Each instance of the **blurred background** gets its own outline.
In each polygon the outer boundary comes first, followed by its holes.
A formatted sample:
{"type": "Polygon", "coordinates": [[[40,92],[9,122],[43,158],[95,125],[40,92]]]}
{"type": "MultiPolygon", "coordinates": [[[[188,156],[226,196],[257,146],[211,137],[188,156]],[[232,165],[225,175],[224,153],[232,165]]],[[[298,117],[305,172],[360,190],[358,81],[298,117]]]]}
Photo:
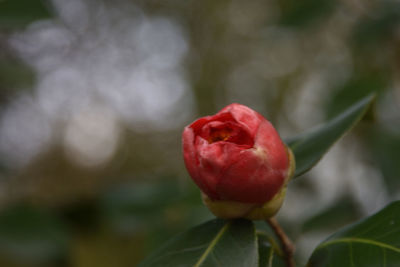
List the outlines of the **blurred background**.
{"type": "Polygon", "coordinates": [[[315,246],[338,228],[374,212],[400,195],[400,2],[385,0],[275,0],[271,1],[207,0],[72,0],[68,1],[0,0],[0,266],[11,267],[41,266],[82,267],[134,266],[154,249],[177,233],[211,218],[211,214],[202,206],[199,193],[185,170],[181,154],[181,134],[183,127],[198,117],[215,113],[229,103],[238,102],[247,105],[263,114],[276,126],[282,137],[290,137],[331,118],[362,97],[375,90],[378,95],[374,111],[337,144],[313,170],[290,184],[286,201],[278,217],[298,246],[297,255],[300,262],[305,262],[315,246]]]}

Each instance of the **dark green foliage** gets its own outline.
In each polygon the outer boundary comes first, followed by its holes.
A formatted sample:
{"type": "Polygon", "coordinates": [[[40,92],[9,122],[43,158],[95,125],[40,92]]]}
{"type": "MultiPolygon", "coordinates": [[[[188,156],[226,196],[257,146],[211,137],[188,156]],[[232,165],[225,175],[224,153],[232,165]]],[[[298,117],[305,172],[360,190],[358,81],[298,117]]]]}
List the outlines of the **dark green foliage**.
{"type": "Polygon", "coordinates": [[[335,142],[339,139],[357,123],[364,115],[374,97],[373,95],[369,95],[353,105],[335,118],[326,123],[297,136],[290,138],[286,141],[294,153],[296,161],[296,166],[295,177],[304,173],[313,167],[323,156],[335,142]]]}
{"type": "Polygon", "coordinates": [[[277,253],[280,252],[278,248],[272,246],[270,240],[264,235],[258,235],[259,260],[259,267],[268,267],[272,266],[277,267],[284,267],[287,265],[282,257],[281,253],[277,253]]]}
{"type": "Polygon", "coordinates": [[[230,267],[240,266],[247,267],[258,266],[258,250],[255,229],[253,223],[247,220],[236,220],[228,221],[216,219],[191,229],[173,239],[167,243],[138,266],[143,267],[147,266],[152,267],[163,266],[161,267],[193,266],[197,267],[204,266],[232,266],[230,267]]]}
{"type": "Polygon", "coordinates": [[[400,200],[389,205],[381,211],[374,215],[361,221],[347,227],[331,236],[317,247],[310,259],[308,267],[316,266],[320,267],[327,266],[398,266],[400,265],[400,200]]]}

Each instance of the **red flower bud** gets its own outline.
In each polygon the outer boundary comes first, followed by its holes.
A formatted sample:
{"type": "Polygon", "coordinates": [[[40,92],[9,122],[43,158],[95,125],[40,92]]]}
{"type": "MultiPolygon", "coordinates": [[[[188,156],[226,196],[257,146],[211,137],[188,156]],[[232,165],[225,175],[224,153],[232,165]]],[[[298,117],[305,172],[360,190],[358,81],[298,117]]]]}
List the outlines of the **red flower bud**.
{"type": "Polygon", "coordinates": [[[185,128],[182,136],[184,160],[188,171],[195,183],[199,186],[203,193],[203,200],[213,213],[219,217],[230,218],[243,217],[253,219],[264,219],[275,214],[282,204],[287,183],[294,170],[294,159],[291,152],[285,145],[270,122],[257,112],[245,106],[238,104],[231,104],[212,116],[207,116],[197,120],[185,128]]]}

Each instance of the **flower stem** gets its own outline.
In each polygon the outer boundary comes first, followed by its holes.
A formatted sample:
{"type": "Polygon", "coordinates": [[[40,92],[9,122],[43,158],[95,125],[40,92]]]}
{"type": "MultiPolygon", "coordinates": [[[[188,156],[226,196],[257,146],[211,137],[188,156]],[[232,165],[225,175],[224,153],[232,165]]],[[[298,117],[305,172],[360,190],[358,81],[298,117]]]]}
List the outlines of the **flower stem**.
{"type": "Polygon", "coordinates": [[[278,222],[275,218],[270,218],[266,220],[266,221],[275,233],[278,238],[279,238],[284,255],[287,267],[295,267],[295,262],[293,256],[295,248],[292,242],[281,227],[278,222]]]}

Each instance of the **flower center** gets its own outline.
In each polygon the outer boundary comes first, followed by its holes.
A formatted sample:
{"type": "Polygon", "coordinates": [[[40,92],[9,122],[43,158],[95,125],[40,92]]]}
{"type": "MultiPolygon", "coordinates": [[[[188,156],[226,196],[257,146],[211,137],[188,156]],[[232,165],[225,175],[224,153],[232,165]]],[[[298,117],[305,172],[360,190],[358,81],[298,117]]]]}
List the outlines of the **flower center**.
{"type": "Polygon", "coordinates": [[[232,122],[228,122],[212,121],[205,125],[201,130],[200,136],[210,144],[221,142],[233,143],[244,148],[249,148],[254,145],[254,141],[252,137],[248,133],[248,132],[241,128],[239,124],[232,122]]]}
{"type": "Polygon", "coordinates": [[[212,129],[209,136],[208,141],[210,144],[216,142],[221,141],[225,141],[229,139],[231,137],[233,130],[229,128],[226,128],[222,129],[212,129]]]}

